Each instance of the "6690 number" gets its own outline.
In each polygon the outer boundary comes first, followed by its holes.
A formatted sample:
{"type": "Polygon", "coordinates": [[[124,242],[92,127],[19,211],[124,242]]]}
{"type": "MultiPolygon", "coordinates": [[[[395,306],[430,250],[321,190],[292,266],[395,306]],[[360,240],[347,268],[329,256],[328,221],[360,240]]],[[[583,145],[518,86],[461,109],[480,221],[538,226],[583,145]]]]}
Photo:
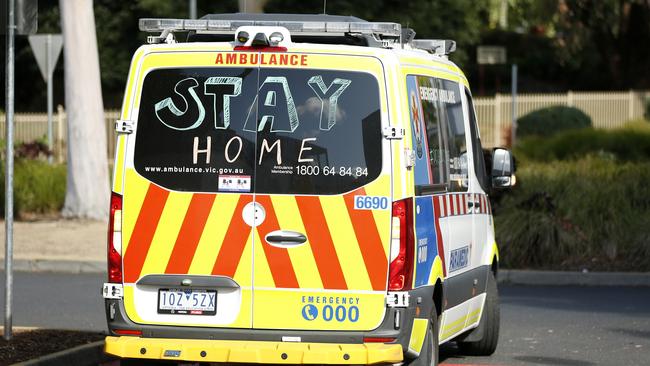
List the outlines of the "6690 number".
{"type": "Polygon", "coordinates": [[[388,198],[381,196],[363,196],[359,195],[354,197],[354,208],[360,210],[370,210],[379,209],[383,210],[388,208],[388,198]]]}

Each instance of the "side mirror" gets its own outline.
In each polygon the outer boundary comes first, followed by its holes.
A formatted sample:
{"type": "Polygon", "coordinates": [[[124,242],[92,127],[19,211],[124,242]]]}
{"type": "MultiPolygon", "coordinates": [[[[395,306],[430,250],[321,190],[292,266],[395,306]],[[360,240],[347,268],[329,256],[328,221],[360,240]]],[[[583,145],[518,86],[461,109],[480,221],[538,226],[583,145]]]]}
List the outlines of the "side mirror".
{"type": "Polygon", "coordinates": [[[491,172],[492,188],[508,188],[514,186],[515,182],[514,171],[514,161],[511,152],[508,150],[500,148],[495,148],[492,153],[492,170],[491,172]]]}

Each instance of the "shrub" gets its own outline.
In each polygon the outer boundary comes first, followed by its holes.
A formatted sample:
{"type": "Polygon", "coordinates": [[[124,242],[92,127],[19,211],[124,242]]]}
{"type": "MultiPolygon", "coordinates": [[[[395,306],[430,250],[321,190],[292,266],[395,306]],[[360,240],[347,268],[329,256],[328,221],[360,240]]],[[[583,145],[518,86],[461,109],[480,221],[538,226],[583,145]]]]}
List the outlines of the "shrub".
{"type": "Polygon", "coordinates": [[[650,184],[650,162],[628,162],[621,164],[610,159],[594,156],[588,156],[580,160],[548,163],[523,163],[518,171],[518,183],[511,193],[505,195],[495,208],[495,227],[503,266],[513,268],[534,268],[578,270],[585,268],[592,270],[650,270],[650,184]]]}
{"type": "MultiPolygon", "coordinates": [[[[14,175],[14,210],[17,217],[27,214],[48,214],[55,213],[61,210],[64,202],[66,185],[66,166],[57,164],[51,165],[44,161],[38,160],[17,160],[15,164],[14,175]]],[[[5,197],[5,186],[3,177],[0,184],[1,190],[0,194],[2,206],[4,207],[5,197]]],[[[4,178],[4,165],[1,170],[2,175],[4,178]]]]}
{"type": "Polygon", "coordinates": [[[521,140],[516,149],[516,155],[521,158],[539,161],[546,161],[576,159],[582,158],[588,155],[598,155],[621,161],[640,161],[650,159],[650,128],[644,128],[635,123],[631,127],[614,130],[587,129],[566,131],[550,138],[531,137],[521,140]]]}
{"type": "Polygon", "coordinates": [[[571,107],[559,106],[554,106],[534,111],[522,117],[517,120],[517,136],[521,138],[528,136],[543,136],[541,137],[551,136],[561,131],[584,128],[588,128],[592,126],[591,118],[579,109],[571,107]]]}

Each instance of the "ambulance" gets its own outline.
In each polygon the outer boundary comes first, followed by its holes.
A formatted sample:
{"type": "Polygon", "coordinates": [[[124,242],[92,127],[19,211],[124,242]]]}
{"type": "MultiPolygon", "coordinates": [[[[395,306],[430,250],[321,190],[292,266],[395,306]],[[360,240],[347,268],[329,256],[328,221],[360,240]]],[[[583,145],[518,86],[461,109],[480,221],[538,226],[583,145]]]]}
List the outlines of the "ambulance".
{"type": "Polygon", "coordinates": [[[447,59],[456,46],[452,40],[416,39],[414,31],[393,23],[376,23],[342,15],[216,14],[197,19],[140,19],[140,30],[154,34],[133,55],[120,118],[116,123],[117,141],[112,187],[108,243],[108,282],[102,287],[108,326],[105,353],[127,359],[167,360],[178,363],[371,364],[437,365],[439,344],[455,340],[464,354],[490,355],[498,345],[499,309],[496,280],[499,256],[495,240],[489,193],[513,185],[513,162],[509,150],[494,149],[484,156],[468,81],[460,69],[447,59]]]}

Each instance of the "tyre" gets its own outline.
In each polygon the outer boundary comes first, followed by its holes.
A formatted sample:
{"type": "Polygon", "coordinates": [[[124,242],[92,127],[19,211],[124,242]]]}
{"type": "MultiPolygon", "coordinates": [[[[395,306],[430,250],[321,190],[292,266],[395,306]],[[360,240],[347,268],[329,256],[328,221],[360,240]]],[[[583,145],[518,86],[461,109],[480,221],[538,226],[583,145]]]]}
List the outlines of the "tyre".
{"type": "Polygon", "coordinates": [[[459,347],[461,352],[467,355],[482,356],[488,356],[494,353],[497,347],[499,335],[500,321],[500,315],[498,293],[496,280],[494,275],[491,271],[488,276],[486,299],[482,315],[480,321],[479,327],[483,327],[483,335],[480,340],[469,342],[459,342],[459,347]]]}
{"type": "Polygon", "coordinates": [[[437,315],[434,314],[427,331],[420,354],[417,358],[408,363],[409,366],[437,366],[439,358],[438,326],[437,315]]]}

